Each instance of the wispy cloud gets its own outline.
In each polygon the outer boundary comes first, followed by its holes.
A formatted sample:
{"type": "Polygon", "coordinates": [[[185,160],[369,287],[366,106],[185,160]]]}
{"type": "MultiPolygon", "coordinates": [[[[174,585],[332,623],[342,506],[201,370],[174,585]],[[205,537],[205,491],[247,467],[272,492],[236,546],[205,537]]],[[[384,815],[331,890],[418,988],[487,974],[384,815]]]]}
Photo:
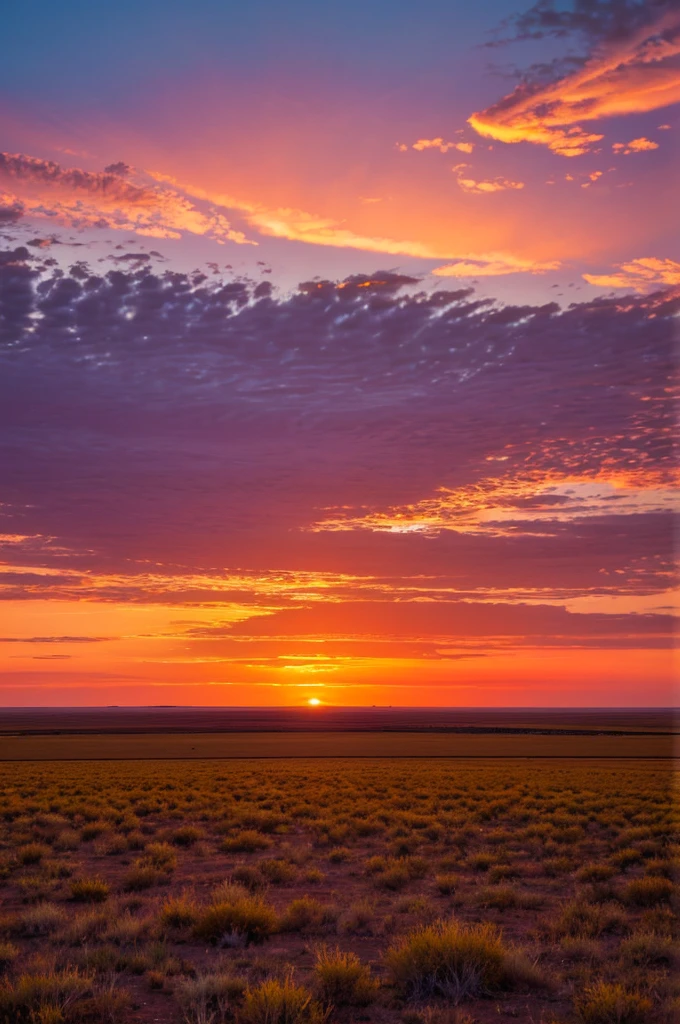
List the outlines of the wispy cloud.
{"type": "Polygon", "coordinates": [[[524,182],[511,180],[502,176],[497,176],[492,179],[485,179],[477,180],[471,176],[468,170],[469,164],[457,164],[452,169],[456,176],[459,187],[465,192],[473,194],[488,194],[510,190],[522,190],[525,186],[524,182]]]}

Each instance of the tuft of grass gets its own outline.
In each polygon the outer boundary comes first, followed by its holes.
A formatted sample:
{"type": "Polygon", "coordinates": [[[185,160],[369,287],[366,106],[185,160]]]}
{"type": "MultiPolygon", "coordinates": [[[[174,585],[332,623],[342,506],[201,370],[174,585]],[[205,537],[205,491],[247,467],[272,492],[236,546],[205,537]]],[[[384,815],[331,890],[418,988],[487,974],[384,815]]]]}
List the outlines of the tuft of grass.
{"type": "Polygon", "coordinates": [[[633,967],[670,966],[676,962],[677,956],[673,941],[669,936],[659,935],[653,932],[641,931],[630,936],[621,943],[620,952],[621,961],[624,967],[629,968],[633,967]]]}
{"type": "Polygon", "coordinates": [[[281,920],[281,930],[285,931],[314,933],[322,931],[329,925],[333,924],[337,917],[336,910],[311,897],[305,896],[291,902],[285,912],[281,920]]]}
{"type": "Polygon", "coordinates": [[[327,1014],[306,988],[296,985],[290,976],[282,981],[268,978],[255,987],[246,991],[243,1006],[240,1015],[241,1024],[324,1024],[327,1014]]]}
{"type": "Polygon", "coordinates": [[[477,897],[478,904],[482,907],[495,909],[503,911],[517,907],[518,903],[518,896],[516,891],[510,886],[488,886],[481,889],[477,897]]]}
{"type": "Polygon", "coordinates": [[[328,860],[332,863],[339,864],[348,861],[351,857],[351,852],[347,847],[339,846],[331,849],[328,855],[328,860]]]}
{"type": "Polygon", "coordinates": [[[150,864],[146,864],[141,861],[137,861],[134,866],[127,871],[123,879],[123,889],[128,892],[140,892],[166,881],[168,877],[166,873],[150,864]]]}
{"type": "Polygon", "coordinates": [[[447,874],[439,874],[435,876],[435,886],[441,895],[453,895],[457,888],[459,883],[458,878],[456,875],[445,873],[447,874]]]}
{"type": "Polygon", "coordinates": [[[295,880],[297,873],[296,868],[286,860],[281,858],[264,859],[259,862],[258,867],[261,874],[270,884],[281,885],[289,883],[295,880]]]}
{"type": "Polygon", "coordinates": [[[47,936],[58,930],[64,922],[65,914],[62,908],[52,903],[42,903],[23,912],[16,922],[13,930],[20,936],[29,938],[47,936]]]}
{"type": "Polygon", "coordinates": [[[338,949],[330,950],[324,946],[317,950],[314,968],[314,980],[322,999],[334,1006],[366,1006],[376,997],[379,983],[373,978],[369,965],[363,963],[354,952],[343,952],[338,949]]]}
{"type": "Polygon", "coordinates": [[[182,1009],[184,1021],[188,1024],[212,1024],[217,1021],[222,1021],[233,1014],[234,1006],[238,1004],[245,991],[245,983],[243,979],[228,972],[202,974],[198,977],[182,981],[176,990],[176,997],[182,1009]]]}
{"type": "Polygon", "coordinates": [[[3,971],[12,965],[19,955],[19,951],[17,947],[10,942],[6,941],[0,941],[0,971],[3,971]]]}
{"type": "Polygon", "coordinates": [[[49,856],[50,850],[46,845],[38,843],[30,843],[19,848],[16,854],[16,858],[19,864],[23,866],[31,866],[39,864],[45,858],[49,856]]]}
{"type": "Polygon", "coordinates": [[[195,924],[199,912],[195,903],[186,895],[183,895],[166,900],[163,904],[160,913],[160,918],[161,924],[167,927],[176,928],[190,927],[195,924]]]}
{"type": "Polygon", "coordinates": [[[182,847],[190,847],[203,838],[203,834],[201,830],[194,826],[188,825],[179,828],[174,833],[172,837],[172,842],[176,845],[182,847]]]}
{"type": "Polygon", "coordinates": [[[608,983],[602,981],[587,987],[575,1000],[575,1009],[578,1017],[582,1024],[648,1024],[651,1020],[652,1003],[648,998],[617,983],[608,983]]]}
{"type": "Polygon", "coordinates": [[[71,883],[71,893],[72,899],[78,902],[95,903],[101,903],[106,901],[110,893],[109,885],[105,881],[97,877],[92,878],[83,878],[75,880],[71,883]]]}
{"type": "Polygon", "coordinates": [[[253,853],[262,850],[268,849],[271,845],[271,840],[261,833],[255,830],[244,830],[224,839],[221,845],[222,851],[229,853],[236,852],[253,853]]]}
{"type": "Polygon", "coordinates": [[[82,1005],[85,998],[92,995],[92,980],[78,971],[70,969],[63,971],[48,971],[38,974],[23,974],[15,982],[4,981],[0,987],[0,1024],[61,1024],[74,1019],[74,1011],[82,1005]]]}
{"type": "Polygon", "coordinates": [[[339,918],[337,925],[337,931],[341,934],[364,935],[375,935],[377,930],[375,910],[372,904],[364,900],[352,904],[339,918]]]}
{"type": "Polygon", "coordinates": [[[662,903],[670,902],[674,887],[670,880],[661,876],[645,876],[633,880],[624,888],[623,896],[626,902],[632,906],[649,907],[662,903]]]}
{"type": "Polygon", "coordinates": [[[200,913],[194,926],[194,934],[201,939],[224,945],[234,945],[240,943],[261,943],[278,929],[278,919],[275,911],[269,904],[259,897],[250,895],[240,895],[233,899],[229,899],[214,903],[200,913]]]}
{"type": "Polygon", "coordinates": [[[584,883],[601,883],[609,881],[616,873],[614,868],[607,864],[595,862],[584,865],[576,874],[577,881],[584,883]]]}
{"type": "Polygon", "coordinates": [[[418,929],[397,941],[387,952],[385,962],[392,979],[398,990],[407,997],[419,1000],[434,997],[443,997],[456,1003],[465,998],[513,987],[519,983],[538,984],[539,975],[524,958],[503,944],[499,930],[488,924],[466,925],[454,920],[436,922],[418,929]]]}

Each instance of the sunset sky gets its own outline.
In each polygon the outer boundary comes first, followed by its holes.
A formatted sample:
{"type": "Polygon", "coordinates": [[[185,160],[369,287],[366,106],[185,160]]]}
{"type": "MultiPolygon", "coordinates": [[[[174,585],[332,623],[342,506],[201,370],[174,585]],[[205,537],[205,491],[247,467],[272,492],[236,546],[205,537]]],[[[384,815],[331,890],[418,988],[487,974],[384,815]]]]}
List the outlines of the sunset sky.
{"type": "Polygon", "coordinates": [[[674,462],[671,407],[680,302],[680,201],[679,192],[680,0],[540,0],[531,8],[509,0],[312,3],[307,0],[150,0],[109,4],[31,0],[4,13],[0,58],[0,705],[202,704],[257,705],[324,703],[344,705],[667,706],[676,702],[672,674],[674,462]]]}

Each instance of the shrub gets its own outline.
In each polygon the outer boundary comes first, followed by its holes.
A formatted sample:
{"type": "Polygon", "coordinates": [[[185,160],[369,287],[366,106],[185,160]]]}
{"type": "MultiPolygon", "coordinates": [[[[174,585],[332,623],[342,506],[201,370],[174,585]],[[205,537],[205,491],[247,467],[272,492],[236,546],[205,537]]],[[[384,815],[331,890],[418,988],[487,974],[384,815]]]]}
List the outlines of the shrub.
{"type": "Polygon", "coordinates": [[[194,826],[188,825],[180,828],[173,833],[172,840],[174,844],[183,847],[189,847],[199,841],[203,836],[202,830],[194,826]]]}
{"type": "Polygon", "coordinates": [[[582,994],[575,1000],[575,1010],[583,1024],[645,1024],[649,1021],[652,1005],[650,1000],[636,992],[627,990],[623,985],[600,982],[586,988],[582,994]]]}
{"type": "Polygon", "coordinates": [[[676,960],[675,947],[672,939],[668,936],[659,935],[653,932],[638,932],[623,941],[620,948],[620,954],[623,965],[627,967],[644,967],[673,964],[676,960]]]}
{"type": "Polygon", "coordinates": [[[259,832],[254,830],[246,830],[224,839],[221,848],[224,852],[239,852],[252,853],[269,848],[272,842],[266,836],[259,832]]]}
{"type": "Polygon", "coordinates": [[[328,853],[328,858],[331,863],[343,863],[351,858],[351,851],[346,847],[338,846],[340,847],[335,847],[328,853]]]}
{"type": "Polygon", "coordinates": [[[232,873],[232,876],[236,882],[251,890],[255,890],[261,888],[266,885],[266,881],[258,867],[246,864],[237,866],[232,873]]]}
{"type": "Polygon", "coordinates": [[[576,874],[576,878],[579,882],[586,883],[599,883],[608,881],[615,875],[615,870],[610,865],[596,862],[584,865],[576,874]]]}
{"type": "Polygon", "coordinates": [[[374,999],[378,988],[378,982],[372,977],[369,965],[362,963],[354,952],[342,952],[338,949],[332,950],[323,947],[317,951],[314,969],[314,978],[320,994],[323,999],[335,1006],[353,1005],[354,1006],[365,1006],[374,999]]]}
{"type": "Polygon", "coordinates": [[[490,886],[481,889],[477,897],[477,901],[480,906],[487,908],[491,908],[503,911],[518,906],[518,897],[516,891],[510,886],[490,886]]]}
{"type": "Polygon", "coordinates": [[[277,930],[278,923],[277,916],[273,908],[259,897],[247,895],[232,900],[215,903],[200,913],[194,927],[194,932],[198,937],[214,943],[233,944],[235,940],[257,943],[262,942],[277,930]]]}
{"type": "Polygon", "coordinates": [[[53,971],[37,974],[24,974],[14,982],[4,982],[0,987],[0,1024],[42,1024],[47,1021],[51,1024],[60,1024],[67,1019],[66,1013],[92,993],[91,980],[74,969],[59,972],[53,971]]]}
{"type": "Polygon", "coordinates": [[[182,1008],[185,1021],[189,1024],[208,1024],[216,1020],[224,1020],[245,991],[245,982],[240,978],[227,972],[202,975],[196,978],[183,981],[176,991],[176,997],[182,1008]]]}
{"type": "Polygon", "coordinates": [[[19,954],[19,949],[10,942],[0,941],[0,971],[7,969],[15,961],[19,954]]]}
{"type": "Polygon", "coordinates": [[[137,892],[146,890],[157,884],[167,881],[167,874],[150,864],[146,864],[141,861],[137,861],[133,867],[126,873],[123,879],[123,890],[130,892],[137,892]]]}
{"type": "Polygon", "coordinates": [[[569,936],[577,938],[596,938],[605,932],[614,931],[621,927],[625,926],[625,918],[617,908],[610,906],[602,906],[579,900],[569,902],[565,905],[551,927],[553,934],[560,936],[569,936]]]}
{"type": "Polygon", "coordinates": [[[51,934],[57,930],[63,923],[65,919],[65,914],[61,907],[51,903],[43,903],[25,911],[16,922],[13,929],[18,935],[25,937],[39,937],[51,934]]]}
{"type": "Polygon", "coordinates": [[[643,854],[639,849],[625,848],[615,853],[611,858],[611,863],[621,870],[625,870],[630,866],[640,863],[643,859],[643,854]]]}
{"type": "Polygon", "coordinates": [[[171,872],[176,866],[177,861],[175,852],[169,844],[164,843],[152,843],[145,847],[143,855],[141,859],[142,863],[148,864],[157,869],[166,872],[171,872]]]}
{"type": "Polygon", "coordinates": [[[458,877],[452,874],[440,874],[435,876],[435,885],[441,895],[452,895],[455,891],[458,885],[458,877]]]}
{"type": "Polygon", "coordinates": [[[185,895],[166,900],[161,908],[160,915],[160,919],[162,924],[168,927],[177,928],[187,927],[195,924],[198,916],[198,909],[193,901],[192,901],[185,895]]]}
{"type": "Polygon", "coordinates": [[[279,858],[280,859],[265,859],[261,861],[258,866],[261,873],[271,884],[285,884],[291,882],[296,878],[297,872],[294,866],[287,861],[279,858]]]}
{"type": "Polygon", "coordinates": [[[673,885],[671,881],[661,876],[647,876],[631,881],[626,887],[623,894],[626,902],[634,906],[647,907],[664,902],[669,902],[673,892],[673,885]]]}
{"type": "Polygon", "coordinates": [[[30,866],[38,864],[50,853],[49,847],[39,843],[32,843],[20,847],[16,855],[18,863],[23,866],[30,866]]]}
{"type": "Polygon", "coordinates": [[[502,943],[499,931],[491,925],[483,924],[467,926],[451,919],[422,927],[401,939],[388,950],[385,961],[393,981],[404,995],[419,1000],[438,995],[456,1002],[469,996],[479,995],[512,986],[517,980],[517,966],[510,951],[502,943]]]}
{"type": "Polygon", "coordinates": [[[320,1005],[304,987],[295,985],[289,976],[282,981],[270,979],[264,981],[254,988],[247,990],[240,1016],[241,1024],[323,1024],[327,1016],[320,1005]]]}
{"type": "Polygon", "coordinates": [[[100,878],[82,878],[71,883],[71,895],[74,900],[78,902],[99,903],[106,901],[110,892],[108,884],[100,878]]]}
{"type": "Polygon", "coordinates": [[[319,932],[326,926],[335,922],[337,916],[334,908],[325,905],[311,897],[304,896],[291,902],[283,915],[281,922],[282,931],[305,932],[319,932]]]}
{"type": "Polygon", "coordinates": [[[340,917],[336,928],[340,934],[355,934],[372,935],[376,933],[375,909],[369,902],[364,900],[351,905],[340,917]]]}
{"type": "Polygon", "coordinates": [[[471,856],[468,860],[468,864],[473,870],[481,872],[488,871],[494,864],[494,858],[491,854],[485,853],[479,853],[471,856]]]}

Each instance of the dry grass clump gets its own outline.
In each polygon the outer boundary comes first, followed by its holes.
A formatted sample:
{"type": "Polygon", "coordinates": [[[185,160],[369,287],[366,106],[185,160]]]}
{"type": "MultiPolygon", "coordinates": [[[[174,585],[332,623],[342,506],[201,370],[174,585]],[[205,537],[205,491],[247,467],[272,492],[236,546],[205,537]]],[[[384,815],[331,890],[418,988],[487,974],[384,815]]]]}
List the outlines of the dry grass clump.
{"type": "Polygon", "coordinates": [[[72,899],[78,902],[95,903],[100,903],[104,902],[108,899],[110,892],[109,885],[102,879],[98,877],[91,878],[82,878],[75,880],[71,883],[71,895],[72,899]]]}
{"type": "Polygon", "coordinates": [[[296,985],[290,976],[282,981],[268,978],[255,987],[247,990],[239,1017],[242,1024],[323,1024],[327,1018],[327,1013],[306,988],[296,985]]]}
{"type": "Polygon", "coordinates": [[[651,1024],[652,1003],[650,999],[637,992],[628,990],[621,984],[614,984],[601,981],[587,987],[575,1001],[575,1009],[579,1020],[585,1024],[651,1024]]]}
{"type": "Polygon", "coordinates": [[[172,837],[172,842],[176,845],[182,847],[190,847],[199,841],[203,838],[203,832],[195,826],[188,825],[179,828],[174,833],[172,837]]]}
{"type": "Polygon", "coordinates": [[[168,876],[165,872],[141,861],[137,861],[133,867],[126,872],[123,879],[123,889],[127,892],[141,892],[161,883],[167,881],[168,876]]]}
{"type": "Polygon", "coordinates": [[[646,876],[631,881],[623,891],[623,896],[626,902],[633,906],[640,907],[650,907],[661,903],[670,902],[674,889],[672,882],[668,879],[660,876],[646,876]]]}
{"type": "Polygon", "coordinates": [[[664,965],[670,966],[677,961],[678,956],[675,944],[670,937],[652,932],[641,931],[633,934],[621,943],[620,952],[621,961],[624,967],[645,967],[664,965]]]}
{"type": "Polygon", "coordinates": [[[224,839],[221,848],[224,852],[231,853],[236,852],[253,853],[262,850],[268,849],[271,845],[271,840],[261,833],[254,830],[245,830],[224,839]]]}
{"type": "Polygon", "coordinates": [[[325,930],[337,920],[337,911],[332,907],[323,904],[319,901],[311,897],[304,896],[291,902],[282,916],[280,924],[282,931],[310,933],[317,933],[325,930]]]}
{"type": "Polygon", "coordinates": [[[93,995],[92,979],[75,970],[49,971],[38,974],[23,974],[15,981],[5,980],[0,983],[0,1024],[69,1024],[80,1016],[84,1000],[93,995]]]}
{"type": "Polygon", "coordinates": [[[459,884],[458,876],[446,873],[448,874],[439,874],[435,876],[435,886],[441,895],[452,895],[456,890],[459,884]]]}
{"type": "Polygon", "coordinates": [[[195,978],[183,980],[174,992],[182,1011],[184,1020],[187,1024],[214,1024],[233,1018],[234,1008],[243,996],[246,986],[243,979],[228,972],[206,973],[195,978]]]}
{"type": "Polygon", "coordinates": [[[0,941],[0,971],[3,971],[13,964],[19,955],[19,950],[15,945],[7,941],[0,941]]]}
{"type": "Polygon", "coordinates": [[[63,924],[66,918],[65,910],[53,903],[42,903],[23,912],[15,921],[12,929],[13,933],[19,936],[28,938],[48,936],[58,930],[63,924]]]}
{"type": "Polygon", "coordinates": [[[272,906],[260,897],[237,891],[232,894],[226,893],[219,894],[211,905],[200,912],[194,926],[194,934],[199,938],[222,945],[236,945],[262,942],[276,931],[279,924],[277,915],[272,906]]]}
{"type": "Polygon", "coordinates": [[[38,843],[30,843],[19,848],[16,853],[16,860],[22,866],[30,866],[39,864],[45,858],[49,856],[50,852],[50,848],[44,844],[38,843]]]}
{"type": "Polygon", "coordinates": [[[266,882],[276,885],[282,885],[291,883],[297,878],[297,871],[295,867],[288,861],[282,858],[270,858],[259,861],[258,868],[260,874],[266,882]]]}
{"type": "Polygon", "coordinates": [[[314,970],[314,979],[320,995],[327,1002],[334,1006],[365,1006],[372,1002],[378,992],[378,982],[373,978],[369,965],[363,963],[354,952],[343,952],[338,949],[330,950],[325,946],[317,949],[314,970]]]}
{"type": "Polygon", "coordinates": [[[361,935],[373,935],[377,934],[379,927],[374,906],[368,900],[360,900],[350,905],[350,907],[339,916],[337,923],[338,934],[361,935]]]}
{"type": "Polygon", "coordinates": [[[406,997],[421,1000],[437,996],[457,1002],[465,998],[513,987],[516,983],[530,979],[530,965],[505,946],[497,929],[489,924],[466,925],[452,919],[425,926],[409,934],[391,946],[385,957],[385,962],[394,984],[406,997]]]}
{"type": "Polygon", "coordinates": [[[626,927],[626,918],[620,909],[612,905],[602,905],[590,903],[584,900],[574,900],[565,904],[555,920],[550,924],[550,930],[554,936],[559,937],[568,936],[576,938],[595,938],[606,932],[613,932],[626,927]]]}
{"type": "Polygon", "coordinates": [[[162,925],[172,928],[181,928],[190,927],[195,924],[199,914],[198,907],[186,894],[166,900],[163,904],[160,913],[160,920],[162,925]]]}

